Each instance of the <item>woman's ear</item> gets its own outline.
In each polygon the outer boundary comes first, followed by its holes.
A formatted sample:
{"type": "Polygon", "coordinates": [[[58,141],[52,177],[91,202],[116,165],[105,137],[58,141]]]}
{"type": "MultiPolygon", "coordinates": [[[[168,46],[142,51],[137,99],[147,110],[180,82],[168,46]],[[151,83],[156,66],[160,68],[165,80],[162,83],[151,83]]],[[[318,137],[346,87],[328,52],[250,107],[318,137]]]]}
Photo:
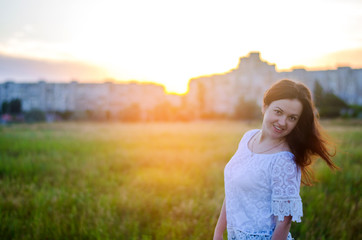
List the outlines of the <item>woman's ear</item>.
{"type": "Polygon", "coordinates": [[[264,116],[266,110],[268,106],[269,105],[263,104],[261,111],[264,116]]]}

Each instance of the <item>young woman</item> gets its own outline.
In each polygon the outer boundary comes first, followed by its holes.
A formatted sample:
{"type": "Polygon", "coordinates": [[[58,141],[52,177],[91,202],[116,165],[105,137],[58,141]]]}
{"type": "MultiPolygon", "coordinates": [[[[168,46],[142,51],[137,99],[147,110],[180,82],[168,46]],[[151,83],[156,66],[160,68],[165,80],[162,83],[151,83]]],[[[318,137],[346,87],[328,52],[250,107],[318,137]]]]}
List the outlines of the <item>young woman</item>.
{"type": "Polygon", "coordinates": [[[299,193],[301,181],[308,185],[312,182],[311,175],[308,167],[312,162],[312,157],[319,156],[332,168],[337,168],[331,160],[332,155],[328,152],[326,140],[322,137],[314,105],[312,101],[310,90],[303,84],[289,80],[279,80],[264,95],[262,111],[264,116],[261,129],[251,130],[245,133],[239,144],[237,151],[226,166],[224,171],[225,191],[225,197],[214,233],[214,240],[223,240],[223,231],[227,229],[228,239],[241,240],[247,239],[258,240],[279,240],[292,239],[289,229],[292,221],[300,222],[303,214],[302,203],[299,193]],[[303,181],[300,179],[303,174],[303,181]]]}

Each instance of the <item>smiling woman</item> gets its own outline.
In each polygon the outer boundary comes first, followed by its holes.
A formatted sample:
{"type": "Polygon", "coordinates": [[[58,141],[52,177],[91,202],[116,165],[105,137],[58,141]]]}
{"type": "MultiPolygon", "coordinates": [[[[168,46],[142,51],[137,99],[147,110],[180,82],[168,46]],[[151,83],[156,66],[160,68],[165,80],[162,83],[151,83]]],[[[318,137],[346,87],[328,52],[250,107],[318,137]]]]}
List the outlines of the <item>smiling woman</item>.
{"type": "Polygon", "coordinates": [[[308,169],[314,156],[319,156],[333,169],[337,168],[331,159],[332,154],[327,151],[325,139],[321,136],[320,129],[309,89],[305,85],[289,80],[281,80],[274,84],[265,92],[262,111],[264,116],[261,130],[257,129],[251,130],[245,133],[240,142],[236,152],[224,169],[225,197],[214,233],[214,240],[223,240],[223,230],[227,229],[229,240],[253,239],[258,240],[293,240],[289,232],[292,221],[300,222],[303,215],[302,201],[299,193],[301,182],[308,184],[311,180],[308,169]],[[303,182],[301,178],[303,174],[303,182]]]}
{"type": "MultiPolygon", "coordinates": [[[[262,111],[264,116],[263,123],[264,121],[262,132],[268,134],[271,138],[280,139],[286,137],[294,129],[298,122],[298,120],[301,115],[303,108],[303,106],[299,100],[295,99],[282,99],[271,102],[269,105],[264,105],[262,111]]],[[[263,148],[260,143],[259,147],[263,148]]]]}

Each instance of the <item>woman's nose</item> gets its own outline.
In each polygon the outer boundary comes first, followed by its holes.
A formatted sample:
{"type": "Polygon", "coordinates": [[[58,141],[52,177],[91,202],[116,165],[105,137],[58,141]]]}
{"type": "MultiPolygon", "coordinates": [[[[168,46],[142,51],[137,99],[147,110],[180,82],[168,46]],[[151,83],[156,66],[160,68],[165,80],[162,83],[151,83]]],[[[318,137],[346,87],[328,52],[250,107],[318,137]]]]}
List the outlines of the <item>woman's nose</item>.
{"type": "Polygon", "coordinates": [[[286,124],[286,117],[282,117],[280,118],[279,119],[279,123],[281,126],[285,126],[286,124]]]}

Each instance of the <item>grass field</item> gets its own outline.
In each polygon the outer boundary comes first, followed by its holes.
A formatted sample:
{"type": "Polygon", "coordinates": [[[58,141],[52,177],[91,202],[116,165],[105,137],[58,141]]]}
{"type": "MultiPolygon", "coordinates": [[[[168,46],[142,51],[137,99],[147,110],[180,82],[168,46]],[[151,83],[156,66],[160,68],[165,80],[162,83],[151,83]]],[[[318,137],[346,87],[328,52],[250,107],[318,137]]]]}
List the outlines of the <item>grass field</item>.
{"type": "MultiPolygon", "coordinates": [[[[211,239],[223,199],[223,168],[235,151],[242,135],[246,130],[259,127],[259,123],[227,122],[214,122],[125,124],[117,123],[61,123],[5,126],[0,128],[0,239],[154,239],[211,239]]],[[[362,131],[361,122],[335,121],[322,123],[327,131],[337,142],[337,154],[334,161],[341,167],[341,171],[333,173],[323,164],[318,163],[314,165],[319,182],[312,187],[302,187],[301,194],[303,200],[304,216],[301,223],[292,225],[291,232],[296,239],[362,239],[361,181],[362,131]]]]}

